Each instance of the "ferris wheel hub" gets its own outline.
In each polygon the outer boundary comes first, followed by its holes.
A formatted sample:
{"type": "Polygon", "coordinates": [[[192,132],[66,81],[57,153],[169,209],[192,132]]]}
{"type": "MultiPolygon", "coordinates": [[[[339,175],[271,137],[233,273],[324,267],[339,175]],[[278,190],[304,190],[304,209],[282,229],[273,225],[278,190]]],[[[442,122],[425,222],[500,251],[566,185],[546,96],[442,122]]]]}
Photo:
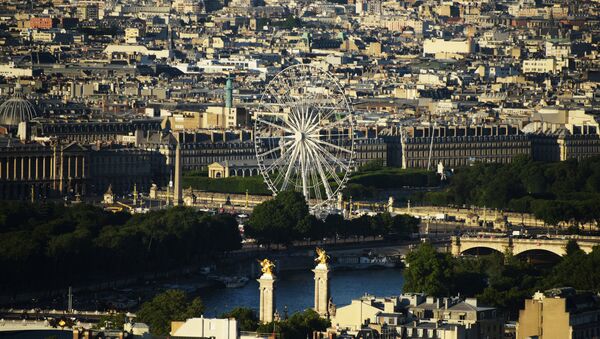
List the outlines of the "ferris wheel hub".
{"type": "Polygon", "coordinates": [[[294,138],[296,142],[300,142],[304,140],[306,137],[305,133],[300,131],[296,131],[294,135],[294,138]]]}

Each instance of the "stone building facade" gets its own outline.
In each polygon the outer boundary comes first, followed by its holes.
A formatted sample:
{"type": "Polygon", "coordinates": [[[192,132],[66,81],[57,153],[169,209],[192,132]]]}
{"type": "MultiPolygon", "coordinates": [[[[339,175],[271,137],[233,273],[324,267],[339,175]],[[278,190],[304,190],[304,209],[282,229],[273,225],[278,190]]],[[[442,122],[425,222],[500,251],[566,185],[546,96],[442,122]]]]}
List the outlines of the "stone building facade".
{"type": "Polygon", "coordinates": [[[161,128],[161,121],[156,119],[68,119],[64,120],[56,119],[39,119],[25,123],[18,128],[30,138],[41,137],[56,138],[65,141],[74,141],[82,143],[90,143],[100,141],[116,141],[118,136],[121,135],[134,133],[139,130],[144,131],[159,131],[161,128]]]}
{"type": "Polygon", "coordinates": [[[600,156],[600,136],[597,134],[570,134],[563,131],[557,133],[537,133],[531,135],[532,145],[532,155],[533,159],[541,161],[563,161],[571,159],[581,160],[589,157],[600,156]]]}
{"type": "Polygon", "coordinates": [[[0,199],[40,199],[66,195],[72,196],[102,194],[111,183],[114,191],[118,193],[129,192],[136,183],[139,189],[149,189],[151,183],[166,184],[166,171],[161,153],[120,147],[94,146],[84,146],[75,142],[67,143],[51,143],[23,142],[10,138],[1,138],[0,143],[0,199]]]}
{"type": "MultiPolygon", "coordinates": [[[[256,160],[255,146],[253,139],[252,132],[243,130],[231,131],[212,131],[208,130],[200,132],[181,132],[175,133],[151,132],[137,139],[136,146],[147,150],[158,150],[167,157],[167,164],[173,156],[174,146],[179,138],[181,143],[182,161],[182,171],[208,171],[208,166],[217,162],[243,165],[245,173],[258,174],[258,166],[256,160]]],[[[355,145],[355,166],[358,167],[371,161],[378,161],[385,165],[387,164],[387,145],[383,139],[377,138],[357,137],[355,145]]],[[[228,175],[248,175],[243,173],[232,172],[228,175]]]]}
{"type": "Polygon", "coordinates": [[[536,292],[532,298],[525,300],[524,308],[520,310],[516,333],[516,339],[537,338],[541,339],[550,338],[597,338],[600,334],[600,297],[590,292],[581,292],[569,287],[563,287],[541,292],[536,292]]]}
{"type": "Polygon", "coordinates": [[[537,161],[563,161],[571,159],[581,160],[587,158],[600,155],[600,137],[596,132],[583,134],[574,134],[564,128],[551,132],[524,133],[515,125],[498,125],[492,126],[480,125],[478,126],[445,126],[430,128],[426,126],[412,127],[405,129],[403,134],[397,133],[383,137],[387,145],[387,157],[389,165],[407,168],[434,168],[439,162],[448,168],[467,166],[476,162],[493,163],[510,163],[515,156],[528,156],[537,161]]]}
{"type": "Polygon", "coordinates": [[[411,168],[426,168],[430,162],[431,168],[440,163],[448,167],[458,167],[467,166],[475,162],[508,163],[515,157],[519,155],[530,155],[531,151],[531,141],[527,135],[502,135],[498,136],[471,136],[449,137],[436,137],[431,144],[431,138],[411,138],[406,141],[404,152],[406,160],[406,167],[411,168]],[[429,161],[430,148],[431,150],[431,161],[429,161]]]}

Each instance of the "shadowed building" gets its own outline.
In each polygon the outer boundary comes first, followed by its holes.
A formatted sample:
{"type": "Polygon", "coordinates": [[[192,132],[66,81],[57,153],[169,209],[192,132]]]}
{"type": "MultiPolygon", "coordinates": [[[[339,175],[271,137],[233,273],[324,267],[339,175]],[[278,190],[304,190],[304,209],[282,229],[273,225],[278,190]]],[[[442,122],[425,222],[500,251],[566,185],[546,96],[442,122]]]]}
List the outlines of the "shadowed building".
{"type": "Polygon", "coordinates": [[[437,126],[433,127],[423,126],[405,128],[404,136],[389,136],[385,137],[388,147],[388,164],[392,166],[401,166],[405,168],[427,168],[428,164],[432,167],[441,162],[445,167],[457,167],[469,165],[477,161],[482,162],[510,163],[514,156],[531,154],[531,142],[529,137],[521,132],[517,126],[509,125],[476,125],[472,126],[437,126]]]}
{"type": "Polygon", "coordinates": [[[387,157],[389,166],[400,166],[404,168],[431,168],[441,163],[448,168],[467,166],[476,162],[491,163],[510,163],[515,156],[531,156],[534,160],[545,161],[562,161],[570,159],[580,160],[591,157],[600,155],[600,137],[595,126],[578,126],[558,127],[554,129],[532,129],[532,125],[521,130],[518,126],[512,125],[439,126],[434,127],[422,126],[404,128],[403,137],[399,132],[384,137],[387,147],[387,157]]]}
{"type": "Polygon", "coordinates": [[[23,123],[19,127],[20,133],[24,133],[31,138],[40,137],[51,137],[66,141],[74,141],[88,143],[100,141],[117,141],[117,136],[132,133],[138,130],[145,131],[158,131],[161,129],[160,120],[154,119],[131,119],[121,118],[89,119],[84,118],[74,119],[66,119],[55,118],[51,119],[37,119],[23,123]]]}
{"type": "MultiPolygon", "coordinates": [[[[202,170],[208,170],[210,164],[215,168],[218,162],[222,168],[220,172],[223,177],[225,164],[227,161],[230,169],[225,176],[240,176],[257,175],[259,171],[256,156],[255,145],[253,139],[253,132],[244,130],[228,131],[219,131],[205,130],[200,132],[177,132],[173,134],[166,132],[158,132],[140,133],[138,137],[132,139],[137,147],[149,150],[158,150],[167,157],[168,163],[172,163],[168,160],[174,157],[174,151],[178,138],[181,143],[181,158],[183,171],[202,170]],[[173,135],[178,134],[177,140],[173,135]]],[[[359,136],[356,140],[355,147],[355,166],[359,166],[372,161],[377,161],[384,165],[387,165],[387,146],[383,139],[371,136],[367,137],[366,133],[359,132],[359,136]]]]}
{"type": "Polygon", "coordinates": [[[600,338],[600,299],[597,295],[590,292],[578,292],[569,287],[563,287],[542,292],[536,292],[532,298],[525,301],[524,309],[520,310],[517,328],[517,339],[527,339],[531,338],[544,339],[559,338],[563,339],[588,338],[600,338]]]}
{"type": "Polygon", "coordinates": [[[24,199],[33,195],[34,199],[67,195],[78,195],[101,194],[112,184],[114,191],[120,193],[129,192],[135,183],[139,189],[149,189],[152,182],[165,184],[167,176],[164,158],[160,153],[117,146],[83,146],[74,142],[68,143],[50,143],[24,142],[10,138],[0,138],[0,199],[24,199]]]}

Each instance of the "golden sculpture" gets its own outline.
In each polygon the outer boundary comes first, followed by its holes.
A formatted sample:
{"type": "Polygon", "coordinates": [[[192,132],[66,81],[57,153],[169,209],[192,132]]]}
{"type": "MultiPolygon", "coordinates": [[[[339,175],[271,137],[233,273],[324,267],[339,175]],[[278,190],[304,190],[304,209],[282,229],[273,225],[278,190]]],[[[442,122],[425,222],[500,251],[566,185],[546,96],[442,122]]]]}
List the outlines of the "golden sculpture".
{"type": "Polygon", "coordinates": [[[329,259],[329,257],[324,249],[318,247],[316,248],[317,258],[315,258],[315,262],[319,262],[317,263],[320,264],[326,265],[329,259]]]}
{"type": "Polygon", "coordinates": [[[262,273],[265,274],[271,275],[273,274],[273,270],[275,266],[273,262],[268,259],[264,259],[262,260],[257,260],[260,264],[262,273]]]}

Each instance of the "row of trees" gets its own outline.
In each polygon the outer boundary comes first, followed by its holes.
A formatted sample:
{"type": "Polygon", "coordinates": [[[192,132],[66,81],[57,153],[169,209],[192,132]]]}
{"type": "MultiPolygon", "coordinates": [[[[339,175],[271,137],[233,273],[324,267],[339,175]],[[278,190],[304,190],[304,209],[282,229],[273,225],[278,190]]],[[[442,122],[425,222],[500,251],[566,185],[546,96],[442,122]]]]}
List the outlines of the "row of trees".
{"type": "Polygon", "coordinates": [[[29,288],[65,286],[69,283],[106,276],[126,276],[133,272],[142,272],[176,268],[219,253],[240,248],[241,240],[235,219],[225,215],[212,216],[186,208],[181,207],[135,215],[107,212],[98,207],[82,204],[67,207],[57,204],[30,204],[22,202],[5,202],[0,208],[0,265],[3,269],[3,277],[0,281],[0,288],[13,291],[12,287],[19,286],[19,292],[29,288]]]}
{"type": "Polygon", "coordinates": [[[590,158],[579,162],[575,160],[551,163],[536,162],[526,157],[517,157],[509,164],[488,164],[478,163],[473,166],[457,170],[446,191],[427,193],[423,198],[426,202],[438,205],[469,205],[486,206],[490,208],[507,209],[518,212],[532,212],[539,218],[550,224],[556,225],[561,222],[575,225],[592,222],[597,224],[600,219],[600,158],[590,158]]]}
{"type": "Polygon", "coordinates": [[[309,214],[309,209],[302,194],[294,191],[285,191],[280,193],[273,199],[256,206],[245,229],[247,235],[256,239],[262,243],[269,244],[274,243],[289,244],[296,240],[308,239],[315,240],[331,237],[371,236],[380,235],[394,235],[401,238],[407,238],[413,233],[418,231],[418,220],[409,216],[401,215],[392,217],[388,212],[371,217],[365,216],[345,221],[341,215],[329,215],[325,220],[321,220],[309,214]]]}
{"type": "Polygon", "coordinates": [[[525,299],[530,298],[535,291],[548,289],[559,286],[569,286],[582,290],[600,291],[600,247],[596,247],[591,253],[585,254],[573,240],[567,246],[567,254],[554,266],[545,268],[537,267],[510,255],[493,254],[476,258],[453,258],[450,254],[437,252],[435,248],[426,242],[407,255],[407,267],[405,271],[405,279],[404,292],[423,292],[435,296],[450,296],[459,294],[468,297],[477,297],[482,303],[497,307],[506,312],[508,318],[516,319],[525,299]]]}

